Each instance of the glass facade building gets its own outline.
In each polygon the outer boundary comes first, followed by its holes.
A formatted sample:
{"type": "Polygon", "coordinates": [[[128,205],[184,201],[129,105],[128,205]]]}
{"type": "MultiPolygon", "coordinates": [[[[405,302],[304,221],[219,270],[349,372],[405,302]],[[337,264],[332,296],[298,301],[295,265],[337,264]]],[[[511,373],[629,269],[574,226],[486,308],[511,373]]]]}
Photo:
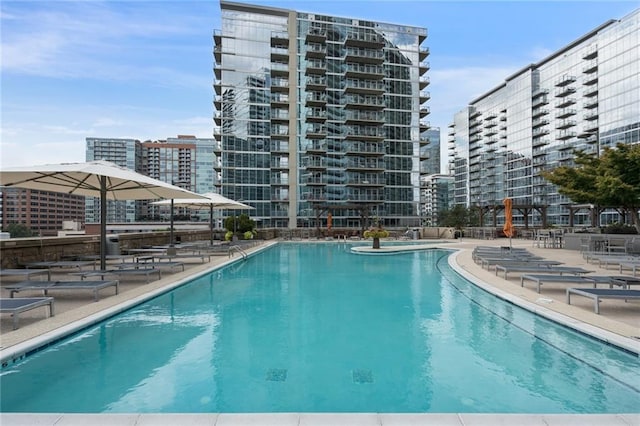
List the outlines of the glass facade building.
{"type": "MultiPolygon", "coordinates": [[[[86,161],[105,160],[140,173],[142,169],[142,148],[139,140],[120,138],[95,138],[91,137],[86,139],[86,161]]],[[[135,222],[139,215],[140,207],[139,201],[129,200],[115,201],[111,200],[107,202],[107,222],[112,223],[124,223],[135,222]]],[[[85,202],[85,219],[86,223],[100,223],[100,199],[93,197],[86,197],[85,202]]]]}
{"type": "Polygon", "coordinates": [[[334,227],[355,228],[366,225],[366,219],[376,215],[387,226],[411,226],[420,223],[420,175],[440,172],[422,165],[424,146],[428,145],[427,99],[428,49],[421,46],[427,37],[427,29],[221,1],[222,29],[214,32],[215,116],[218,163],[216,167],[222,195],[256,207],[252,214],[263,227],[294,228],[317,226],[321,217],[331,213],[334,227]]]}
{"type": "MultiPolygon", "coordinates": [[[[86,138],[86,161],[105,160],[153,178],[199,193],[215,192],[217,175],[215,171],[216,159],[215,149],[216,141],[212,138],[199,138],[189,135],[179,135],[179,137],[162,140],[141,142],[134,139],[100,138],[86,138]]],[[[128,223],[137,221],[158,219],[162,213],[169,217],[169,209],[151,205],[154,200],[128,200],[124,201],[108,201],[107,218],[108,223],[128,223]]],[[[92,197],[86,197],[86,223],[98,223],[100,216],[100,200],[92,197]]],[[[208,220],[209,210],[193,211],[182,208],[175,208],[175,215],[196,216],[203,220],[208,220]]]]}
{"type": "Polygon", "coordinates": [[[571,216],[569,206],[572,201],[558,193],[557,188],[540,176],[540,172],[563,165],[573,165],[574,149],[599,154],[605,147],[614,147],[620,143],[630,144],[640,142],[640,9],[619,20],[611,20],[539,62],[528,66],[506,79],[504,83],[474,100],[463,110],[456,114],[449,128],[450,169],[454,175],[454,203],[471,207],[475,206],[487,212],[500,205],[507,196],[522,209],[514,210],[514,223],[521,226],[578,225],[589,221],[589,214],[571,216]]]}

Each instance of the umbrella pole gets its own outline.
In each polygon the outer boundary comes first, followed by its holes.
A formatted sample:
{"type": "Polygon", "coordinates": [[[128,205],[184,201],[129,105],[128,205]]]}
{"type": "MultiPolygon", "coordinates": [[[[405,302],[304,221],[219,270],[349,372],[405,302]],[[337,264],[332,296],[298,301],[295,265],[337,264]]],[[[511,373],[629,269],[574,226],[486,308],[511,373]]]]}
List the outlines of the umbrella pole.
{"type": "Polygon", "coordinates": [[[173,248],[174,242],[174,216],[173,218],[174,210],[174,200],[172,197],[170,207],[170,237],[169,246],[173,248]]]}
{"type": "Polygon", "coordinates": [[[213,247],[214,233],[214,226],[213,209],[213,205],[210,205],[210,243],[213,247]]]}
{"type": "Polygon", "coordinates": [[[106,176],[100,176],[100,270],[106,270],[106,229],[107,209],[107,205],[106,176]]]}

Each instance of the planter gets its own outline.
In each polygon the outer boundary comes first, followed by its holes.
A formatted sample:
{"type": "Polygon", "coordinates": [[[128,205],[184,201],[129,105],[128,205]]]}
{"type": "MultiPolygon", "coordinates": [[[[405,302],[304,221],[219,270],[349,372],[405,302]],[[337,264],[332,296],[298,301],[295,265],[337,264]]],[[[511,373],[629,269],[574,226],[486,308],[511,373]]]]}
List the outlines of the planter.
{"type": "Polygon", "coordinates": [[[375,249],[379,249],[380,247],[380,238],[376,237],[374,237],[373,240],[373,244],[372,248],[375,249]]]}

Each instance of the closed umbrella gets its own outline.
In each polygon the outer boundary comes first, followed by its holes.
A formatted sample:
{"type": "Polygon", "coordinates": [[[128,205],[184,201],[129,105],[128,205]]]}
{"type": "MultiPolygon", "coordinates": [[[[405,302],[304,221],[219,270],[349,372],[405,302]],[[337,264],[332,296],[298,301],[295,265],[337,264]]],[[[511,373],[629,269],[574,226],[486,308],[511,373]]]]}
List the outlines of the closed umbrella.
{"type": "Polygon", "coordinates": [[[7,168],[0,170],[0,186],[15,187],[95,197],[100,198],[100,269],[106,269],[106,218],[107,200],[145,200],[165,198],[198,198],[203,197],[198,194],[141,174],[107,161],[92,161],[83,163],[65,163],[41,165],[7,168]]]}
{"type": "MultiPolygon", "coordinates": [[[[210,211],[210,236],[211,244],[213,244],[213,231],[214,227],[213,220],[213,209],[224,210],[238,210],[253,209],[253,207],[228,198],[216,193],[207,193],[201,194],[201,198],[194,198],[190,199],[186,198],[170,201],[172,200],[164,200],[155,202],[150,204],[164,206],[169,205],[187,207],[187,208],[196,209],[208,208],[210,211]]],[[[173,211],[171,211],[171,215],[173,218],[173,211]]]]}
{"type": "Polygon", "coordinates": [[[332,227],[332,214],[333,213],[329,212],[327,218],[327,229],[330,231],[332,227]]]}
{"type": "Polygon", "coordinates": [[[505,208],[505,223],[503,229],[504,234],[509,237],[510,249],[512,245],[511,239],[516,231],[515,230],[513,225],[512,208],[512,199],[506,197],[503,201],[505,208]]]}

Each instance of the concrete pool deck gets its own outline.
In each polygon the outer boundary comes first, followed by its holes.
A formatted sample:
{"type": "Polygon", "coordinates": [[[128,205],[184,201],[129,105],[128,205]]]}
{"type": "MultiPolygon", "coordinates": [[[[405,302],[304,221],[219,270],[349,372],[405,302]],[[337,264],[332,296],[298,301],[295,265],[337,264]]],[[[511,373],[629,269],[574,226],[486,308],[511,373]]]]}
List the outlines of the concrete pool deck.
{"type": "MultiPolygon", "coordinates": [[[[89,424],[130,425],[246,425],[250,424],[299,425],[413,425],[426,424],[449,425],[486,425],[507,424],[530,425],[604,425],[640,425],[640,413],[610,415],[514,414],[397,414],[359,413],[348,414],[328,413],[223,414],[30,414],[0,413],[1,425],[85,425],[89,424]]],[[[567,285],[550,283],[544,285],[540,294],[531,286],[520,287],[520,273],[506,279],[482,268],[472,260],[471,251],[476,246],[505,246],[506,240],[483,240],[465,239],[444,241],[412,241],[410,249],[415,250],[414,243],[421,243],[427,248],[439,247],[460,250],[450,257],[450,264],[463,275],[486,290],[514,303],[636,353],[640,353],[640,301],[606,300],[602,302],[600,316],[594,313],[592,299],[575,298],[570,306],[565,303],[567,285]]],[[[0,358],[9,362],[48,342],[56,339],[60,334],[83,328],[105,316],[111,315],[184,283],[194,276],[237,260],[217,255],[208,263],[187,263],[185,272],[163,273],[162,279],[146,283],[143,277],[121,280],[120,293],[116,295],[109,289],[104,290],[98,302],[94,302],[90,292],[56,293],[56,316],[44,319],[45,312],[38,310],[21,313],[19,329],[13,331],[10,316],[3,316],[0,325],[0,358]]],[[[593,275],[619,275],[616,270],[603,268],[587,263],[578,251],[533,247],[531,240],[512,240],[513,247],[522,247],[545,258],[560,261],[569,266],[577,266],[594,271],[593,275]]],[[[272,241],[248,250],[254,252],[270,246],[272,241]]],[[[2,297],[8,297],[8,290],[1,288],[2,297]]],[[[56,272],[52,279],[61,278],[64,274],[56,272]]],[[[1,284],[16,282],[3,279],[1,284]]],[[[382,241],[382,251],[389,250],[382,241]]]]}

